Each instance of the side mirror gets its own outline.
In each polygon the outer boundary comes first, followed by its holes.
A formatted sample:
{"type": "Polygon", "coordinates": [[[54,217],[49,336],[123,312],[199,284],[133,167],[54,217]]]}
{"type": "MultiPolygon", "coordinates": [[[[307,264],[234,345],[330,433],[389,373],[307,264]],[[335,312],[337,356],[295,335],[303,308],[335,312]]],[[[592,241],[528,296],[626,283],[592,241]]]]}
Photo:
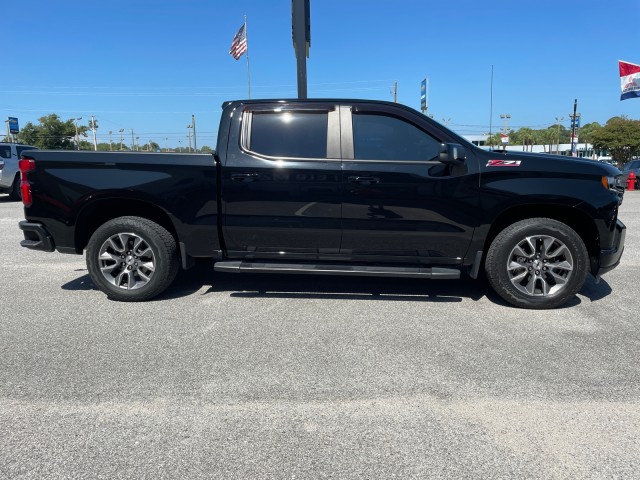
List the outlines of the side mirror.
{"type": "Polygon", "coordinates": [[[459,144],[451,143],[442,143],[439,156],[439,161],[445,164],[452,165],[460,165],[464,164],[466,157],[466,152],[463,146],[459,144]]]}

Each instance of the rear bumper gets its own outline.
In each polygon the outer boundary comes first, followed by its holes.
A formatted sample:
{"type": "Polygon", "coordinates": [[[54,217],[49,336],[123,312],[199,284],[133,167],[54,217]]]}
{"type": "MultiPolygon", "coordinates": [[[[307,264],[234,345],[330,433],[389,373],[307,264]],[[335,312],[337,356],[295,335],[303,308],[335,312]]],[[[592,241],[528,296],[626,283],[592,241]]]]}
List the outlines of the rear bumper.
{"type": "Polygon", "coordinates": [[[49,252],[53,252],[55,250],[55,246],[53,238],[42,224],[38,223],[32,223],[25,221],[21,221],[19,224],[19,228],[23,231],[25,239],[19,243],[22,247],[49,252]]]}
{"type": "Polygon", "coordinates": [[[618,219],[615,228],[614,244],[611,249],[601,250],[599,261],[599,268],[597,274],[599,276],[614,269],[619,264],[623,252],[626,233],[626,226],[618,219]]]}

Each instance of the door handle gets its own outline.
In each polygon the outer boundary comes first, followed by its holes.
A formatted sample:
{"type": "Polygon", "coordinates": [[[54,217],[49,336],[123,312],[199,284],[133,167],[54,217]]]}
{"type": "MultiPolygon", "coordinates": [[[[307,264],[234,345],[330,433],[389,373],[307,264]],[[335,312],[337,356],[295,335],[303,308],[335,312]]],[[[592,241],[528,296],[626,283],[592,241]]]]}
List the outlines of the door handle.
{"type": "Polygon", "coordinates": [[[377,177],[370,177],[350,176],[352,177],[348,177],[348,182],[353,183],[367,185],[380,183],[380,179],[377,177]]]}
{"type": "Polygon", "coordinates": [[[252,182],[258,179],[259,175],[258,173],[237,173],[235,174],[231,174],[231,178],[233,181],[240,182],[252,182]]]}

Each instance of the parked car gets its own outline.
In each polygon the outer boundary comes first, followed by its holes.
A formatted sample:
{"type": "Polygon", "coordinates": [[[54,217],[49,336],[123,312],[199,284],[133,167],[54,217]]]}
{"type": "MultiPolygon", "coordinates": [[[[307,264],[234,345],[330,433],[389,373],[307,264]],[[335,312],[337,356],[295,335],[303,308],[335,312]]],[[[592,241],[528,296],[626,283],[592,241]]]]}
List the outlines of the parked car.
{"type": "Polygon", "coordinates": [[[20,175],[18,167],[18,161],[23,151],[36,149],[36,147],[26,145],[11,143],[0,143],[0,159],[3,162],[0,166],[0,193],[9,193],[10,197],[15,200],[19,200],[21,196],[20,193],[20,175]]]}
{"type": "Polygon", "coordinates": [[[628,176],[632,170],[636,177],[636,181],[635,188],[640,190],[640,159],[634,159],[627,163],[622,170],[623,177],[625,188],[627,185],[628,176]]]}
{"type": "Polygon", "coordinates": [[[32,249],[86,255],[87,268],[95,285],[115,301],[146,301],[168,288],[180,267],[189,268],[196,258],[213,258],[216,271],[454,279],[466,274],[476,279],[483,270],[495,291],[508,303],[525,308],[555,308],[579,292],[589,273],[597,277],[617,266],[623,251],[626,228],[616,217],[624,193],[619,170],[609,165],[577,158],[499,151],[485,152],[445,127],[410,108],[389,102],[324,98],[320,100],[250,100],[223,103],[216,153],[211,155],[61,151],[24,151],[21,166],[26,221],[19,223],[25,237],[21,245],[32,249]]]}

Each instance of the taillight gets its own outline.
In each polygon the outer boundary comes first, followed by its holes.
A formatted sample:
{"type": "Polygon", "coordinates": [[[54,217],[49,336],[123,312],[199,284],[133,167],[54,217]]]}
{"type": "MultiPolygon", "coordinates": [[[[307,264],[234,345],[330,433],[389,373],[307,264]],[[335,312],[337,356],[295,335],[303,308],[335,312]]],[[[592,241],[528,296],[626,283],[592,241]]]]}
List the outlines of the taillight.
{"type": "Polygon", "coordinates": [[[28,180],[28,173],[35,170],[35,160],[28,158],[22,158],[19,162],[19,169],[21,173],[21,191],[22,201],[25,207],[31,206],[33,199],[32,197],[31,186],[28,180]]]}

